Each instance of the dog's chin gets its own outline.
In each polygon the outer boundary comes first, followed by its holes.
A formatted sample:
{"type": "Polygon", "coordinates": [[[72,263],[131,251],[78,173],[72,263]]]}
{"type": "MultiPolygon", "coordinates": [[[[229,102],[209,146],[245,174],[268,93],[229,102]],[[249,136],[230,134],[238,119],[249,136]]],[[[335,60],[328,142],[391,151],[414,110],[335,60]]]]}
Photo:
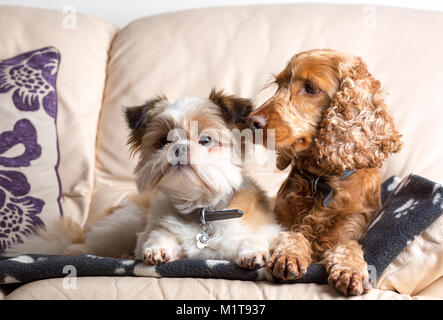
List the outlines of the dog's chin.
{"type": "Polygon", "coordinates": [[[185,199],[192,201],[200,199],[208,201],[212,198],[216,198],[231,193],[234,189],[238,188],[242,181],[241,170],[232,170],[229,175],[215,167],[211,167],[186,164],[186,165],[181,164],[179,165],[171,165],[158,183],[158,188],[164,192],[168,193],[171,197],[185,199]]]}
{"type": "Polygon", "coordinates": [[[177,163],[179,164],[171,165],[170,165],[166,173],[168,174],[175,175],[181,175],[190,174],[189,170],[190,171],[194,171],[194,169],[192,165],[188,164],[183,164],[177,163]]]}

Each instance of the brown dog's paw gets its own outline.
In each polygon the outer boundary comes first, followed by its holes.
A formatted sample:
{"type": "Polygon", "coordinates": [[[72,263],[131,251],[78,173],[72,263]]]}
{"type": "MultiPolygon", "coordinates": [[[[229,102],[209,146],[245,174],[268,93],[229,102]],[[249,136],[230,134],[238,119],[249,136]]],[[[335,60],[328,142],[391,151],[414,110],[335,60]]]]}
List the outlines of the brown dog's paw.
{"type": "Polygon", "coordinates": [[[304,259],[295,255],[278,254],[274,254],[266,263],[266,268],[277,278],[284,280],[294,280],[298,279],[302,277],[307,273],[307,269],[309,265],[308,259],[304,259]]]}
{"type": "Polygon", "coordinates": [[[143,260],[144,263],[150,265],[156,265],[163,264],[171,260],[171,255],[169,254],[167,249],[163,248],[149,248],[149,247],[144,249],[144,253],[143,260]]]}
{"type": "Polygon", "coordinates": [[[249,269],[257,269],[265,266],[265,264],[269,256],[268,253],[264,252],[250,252],[252,253],[248,253],[240,254],[240,255],[236,263],[242,268],[249,269]]]}
{"type": "Polygon", "coordinates": [[[332,269],[328,278],[328,283],[333,287],[339,292],[346,296],[352,295],[357,296],[366,293],[371,289],[371,285],[369,281],[368,276],[360,272],[352,270],[348,268],[344,269],[337,267],[332,269]]]}

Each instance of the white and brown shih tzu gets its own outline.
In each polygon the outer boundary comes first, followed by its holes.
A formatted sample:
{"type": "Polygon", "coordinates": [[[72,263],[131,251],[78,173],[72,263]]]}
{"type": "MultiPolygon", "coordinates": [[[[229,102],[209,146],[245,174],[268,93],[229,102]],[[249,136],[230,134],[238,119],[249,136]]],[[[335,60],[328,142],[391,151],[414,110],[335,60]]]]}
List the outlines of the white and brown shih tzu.
{"type": "Polygon", "coordinates": [[[101,256],[120,256],[133,253],[135,257],[153,265],[184,258],[230,260],[245,268],[256,268],[264,266],[269,256],[269,246],[282,230],[274,217],[270,201],[265,194],[243,171],[245,154],[240,132],[246,128],[245,120],[252,109],[251,101],[213,90],[208,98],[185,98],[170,104],[165,97],[158,97],[141,106],[126,108],[125,115],[130,130],[129,144],[133,153],[140,157],[134,172],[139,195],[127,201],[105,218],[90,226],[83,238],[83,243],[70,245],[66,251],[73,254],[89,253],[101,256]]]}

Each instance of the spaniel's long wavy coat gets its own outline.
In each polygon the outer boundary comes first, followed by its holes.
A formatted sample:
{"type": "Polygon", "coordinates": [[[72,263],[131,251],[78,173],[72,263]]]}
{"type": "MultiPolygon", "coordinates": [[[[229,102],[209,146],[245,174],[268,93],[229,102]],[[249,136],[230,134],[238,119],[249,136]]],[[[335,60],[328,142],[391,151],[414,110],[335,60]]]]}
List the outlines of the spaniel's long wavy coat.
{"type": "Polygon", "coordinates": [[[374,78],[361,58],[331,50],[312,50],[295,55],[284,70],[276,76],[277,92],[247,119],[253,129],[275,129],[275,137],[278,154],[277,165],[281,170],[292,164],[292,170],[278,192],[275,211],[280,221],[287,229],[275,242],[271,252],[272,256],[266,266],[276,276],[283,279],[297,279],[305,274],[309,265],[315,261],[323,263],[327,269],[329,283],[344,295],[358,295],[370,290],[367,267],[359,241],[366,230],[369,223],[380,208],[380,177],[378,169],[389,155],[402,149],[401,137],[385,104],[384,94],[379,81],[374,78]],[[332,188],[333,196],[329,204],[324,201],[328,192],[320,192],[316,180],[332,188]]]}

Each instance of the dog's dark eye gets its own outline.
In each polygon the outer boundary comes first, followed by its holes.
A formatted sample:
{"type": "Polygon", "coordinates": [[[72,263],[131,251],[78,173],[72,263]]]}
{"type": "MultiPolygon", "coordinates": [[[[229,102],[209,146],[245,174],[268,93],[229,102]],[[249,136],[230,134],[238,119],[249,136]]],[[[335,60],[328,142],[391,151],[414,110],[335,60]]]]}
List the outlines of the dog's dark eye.
{"type": "Polygon", "coordinates": [[[161,138],[157,141],[156,146],[158,149],[163,148],[166,144],[170,143],[169,142],[166,136],[165,136],[161,138]]]}
{"type": "Polygon", "coordinates": [[[306,82],[303,87],[302,87],[300,91],[305,94],[312,95],[317,95],[320,91],[320,89],[315,86],[315,85],[310,82],[306,82]]]}
{"type": "Polygon", "coordinates": [[[204,135],[200,137],[199,143],[202,145],[207,145],[211,143],[212,139],[210,136],[204,135]]]}

